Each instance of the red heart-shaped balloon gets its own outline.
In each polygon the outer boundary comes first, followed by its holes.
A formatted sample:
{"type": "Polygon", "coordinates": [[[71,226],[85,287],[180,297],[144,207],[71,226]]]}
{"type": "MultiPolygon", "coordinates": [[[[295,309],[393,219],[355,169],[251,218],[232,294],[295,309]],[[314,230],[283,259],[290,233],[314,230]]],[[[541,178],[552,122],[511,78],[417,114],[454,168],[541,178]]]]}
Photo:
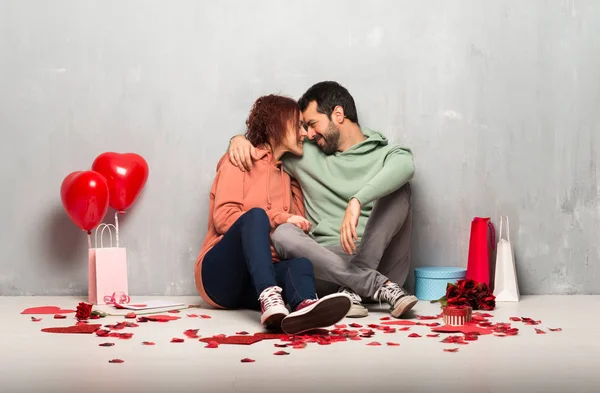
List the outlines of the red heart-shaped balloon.
{"type": "Polygon", "coordinates": [[[98,156],[94,161],[91,169],[101,174],[106,178],[109,189],[109,205],[114,209],[120,211],[124,211],[131,207],[137,199],[146,183],[149,171],[147,163],[144,158],[137,154],[133,153],[124,153],[107,152],[98,156]]]}
{"type": "Polygon", "coordinates": [[[101,223],[107,213],[109,198],[109,191],[106,179],[99,173],[92,171],[76,171],[66,176],[61,185],[61,200],[68,215],[75,224],[82,229],[89,232],[101,223]]]}

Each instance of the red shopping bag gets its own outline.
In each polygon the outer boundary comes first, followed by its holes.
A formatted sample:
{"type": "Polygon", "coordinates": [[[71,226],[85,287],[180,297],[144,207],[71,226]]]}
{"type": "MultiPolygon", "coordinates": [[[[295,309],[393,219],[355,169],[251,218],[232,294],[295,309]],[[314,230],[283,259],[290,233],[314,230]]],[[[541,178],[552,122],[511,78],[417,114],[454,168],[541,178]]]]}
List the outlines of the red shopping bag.
{"type": "Polygon", "coordinates": [[[471,230],[466,278],[474,280],[480,283],[490,284],[490,261],[492,257],[492,251],[495,247],[495,229],[489,218],[475,217],[472,223],[471,230]]]}

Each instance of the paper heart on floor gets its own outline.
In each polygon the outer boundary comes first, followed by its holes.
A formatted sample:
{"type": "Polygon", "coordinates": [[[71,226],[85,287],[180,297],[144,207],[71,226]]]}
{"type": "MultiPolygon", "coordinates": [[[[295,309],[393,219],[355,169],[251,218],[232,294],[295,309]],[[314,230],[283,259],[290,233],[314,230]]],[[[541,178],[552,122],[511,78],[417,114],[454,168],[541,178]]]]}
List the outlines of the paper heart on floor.
{"type": "Polygon", "coordinates": [[[21,314],[59,314],[74,313],[75,311],[76,310],[62,309],[60,307],[54,306],[40,306],[42,307],[37,307],[29,308],[25,309],[21,314]]]}
{"type": "Polygon", "coordinates": [[[102,326],[101,324],[88,324],[84,325],[77,325],[65,327],[58,327],[46,328],[42,329],[42,332],[54,333],[77,334],[92,334],[102,326]]]}
{"type": "Polygon", "coordinates": [[[208,343],[213,341],[219,344],[231,344],[250,345],[263,340],[261,337],[251,336],[238,336],[218,337],[214,337],[209,337],[200,339],[199,341],[208,343]]]}
{"type": "Polygon", "coordinates": [[[262,332],[258,333],[255,333],[254,336],[265,340],[274,339],[284,339],[289,337],[289,335],[282,333],[269,333],[262,332]]]}
{"type": "Polygon", "coordinates": [[[383,325],[416,325],[417,323],[413,321],[403,320],[398,320],[394,321],[387,321],[380,323],[383,325]]]}
{"type": "Polygon", "coordinates": [[[488,335],[493,333],[493,329],[484,328],[478,327],[476,323],[467,323],[467,324],[459,326],[446,325],[434,328],[432,328],[432,332],[443,333],[461,333],[466,334],[473,333],[477,333],[481,335],[488,335]]]}
{"type": "Polygon", "coordinates": [[[148,316],[143,316],[147,319],[154,322],[165,322],[179,319],[182,318],[178,316],[164,315],[146,315],[148,316]]]}

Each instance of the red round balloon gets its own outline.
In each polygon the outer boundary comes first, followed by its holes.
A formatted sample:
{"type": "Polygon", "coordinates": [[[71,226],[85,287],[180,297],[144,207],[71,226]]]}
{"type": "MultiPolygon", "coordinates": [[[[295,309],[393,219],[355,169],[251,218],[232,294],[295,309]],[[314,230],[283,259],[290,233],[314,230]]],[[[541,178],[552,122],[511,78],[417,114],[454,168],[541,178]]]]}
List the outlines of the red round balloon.
{"type": "Polygon", "coordinates": [[[101,174],[93,171],[76,171],[66,176],[61,185],[61,200],[66,211],[71,220],[79,227],[85,231],[89,232],[100,224],[104,218],[108,210],[109,192],[107,181],[101,174]]]}
{"type": "Polygon", "coordinates": [[[111,152],[107,152],[98,156],[93,162],[92,169],[101,174],[106,178],[109,189],[109,205],[114,209],[120,211],[124,211],[130,208],[139,196],[147,180],[149,171],[148,166],[144,158],[137,154],[133,153],[127,153],[123,154],[111,152]]]}

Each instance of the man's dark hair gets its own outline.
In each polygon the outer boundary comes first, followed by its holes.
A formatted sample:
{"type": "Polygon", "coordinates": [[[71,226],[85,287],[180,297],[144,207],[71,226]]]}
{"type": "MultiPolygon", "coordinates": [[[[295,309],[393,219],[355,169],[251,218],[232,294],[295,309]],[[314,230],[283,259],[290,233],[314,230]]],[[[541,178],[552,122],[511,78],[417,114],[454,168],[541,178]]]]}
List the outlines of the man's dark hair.
{"type": "Polygon", "coordinates": [[[331,115],[335,107],[339,105],[343,108],[345,117],[358,125],[358,118],[355,103],[353,98],[346,88],[345,88],[338,83],[333,81],[324,81],[316,84],[309,88],[298,101],[301,111],[304,111],[312,101],[316,101],[317,105],[317,111],[327,115],[331,121],[331,115]]]}

